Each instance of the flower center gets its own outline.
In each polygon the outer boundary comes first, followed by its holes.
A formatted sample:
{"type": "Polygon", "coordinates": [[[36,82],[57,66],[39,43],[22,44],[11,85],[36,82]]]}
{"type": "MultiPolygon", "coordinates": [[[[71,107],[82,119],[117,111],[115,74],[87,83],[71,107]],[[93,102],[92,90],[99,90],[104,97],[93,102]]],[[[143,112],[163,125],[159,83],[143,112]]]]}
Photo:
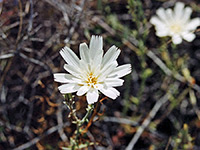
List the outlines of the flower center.
{"type": "Polygon", "coordinates": [[[87,79],[89,79],[85,82],[89,85],[88,86],[94,87],[95,84],[97,84],[97,77],[94,76],[93,73],[91,73],[89,74],[87,79]]]}
{"type": "Polygon", "coordinates": [[[174,24],[170,26],[171,31],[175,33],[180,33],[182,29],[181,25],[177,24],[174,24]]]}

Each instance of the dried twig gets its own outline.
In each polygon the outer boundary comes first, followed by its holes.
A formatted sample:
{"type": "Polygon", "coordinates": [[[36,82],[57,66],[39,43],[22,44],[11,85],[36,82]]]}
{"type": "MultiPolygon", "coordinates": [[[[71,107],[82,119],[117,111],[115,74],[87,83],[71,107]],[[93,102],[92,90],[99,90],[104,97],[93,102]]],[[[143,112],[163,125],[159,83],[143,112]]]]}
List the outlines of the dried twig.
{"type": "MultiPolygon", "coordinates": [[[[153,51],[148,50],[146,53],[147,56],[151,59],[152,59],[153,62],[160,67],[161,70],[168,76],[172,76],[177,80],[183,83],[187,83],[189,87],[191,87],[196,90],[196,91],[200,93],[200,86],[195,83],[192,83],[192,84],[188,81],[180,74],[178,72],[174,72],[167,67],[163,61],[152,52],[153,51]]],[[[124,40],[124,44],[125,44],[132,50],[137,53],[137,51],[138,51],[140,50],[136,47],[130,42],[126,40],[124,40]]]]}
{"type": "MultiPolygon", "coordinates": [[[[62,108],[63,108],[61,104],[62,104],[61,101],[59,101],[60,105],[58,107],[57,113],[56,114],[57,118],[57,122],[59,125],[63,125],[63,119],[62,112],[62,108]]],[[[67,142],[65,141],[69,141],[67,136],[65,134],[63,128],[60,128],[58,131],[59,134],[61,139],[63,140],[61,141],[67,142]]]]}
{"type": "Polygon", "coordinates": [[[13,149],[14,150],[23,150],[30,147],[40,141],[40,140],[46,136],[47,136],[61,129],[62,128],[63,128],[69,125],[69,122],[67,122],[63,123],[63,124],[52,127],[46,131],[43,135],[36,137],[28,142],[23,144],[22,145],[18,147],[13,149]]]}
{"type": "Polygon", "coordinates": [[[33,11],[34,13],[33,6],[33,0],[29,0],[30,4],[30,13],[29,22],[28,31],[29,33],[32,29],[33,25],[33,11]]]}
{"type": "Polygon", "coordinates": [[[16,42],[16,47],[21,37],[22,28],[23,22],[23,14],[21,13],[23,13],[22,9],[22,5],[21,0],[18,0],[19,6],[19,18],[20,16],[19,28],[16,42]]]}
{"type": "Polygon", "coordinates": [[[70,28],[67,38],[63,41],[66,43],[68,43],[70,40],[72,36],[75,31],[76,26],[77,28],[78,22],[79,22],[82,15],[86,0],[82,0],[79,8],[77,13],[75,17],[75,20],[74,20],[71,28],[70,28]]]}
{"type": "Polygon", "coordinates": [[[50,70],[51,73],[52,71],[51,70],[48,65],[47,65],[43,62],[36,59],[27,57],[27,56],[22,53],[19,53],[19,57],[20,56],[24,59],[30,62],[43,67],[47,70],[50,70]]]}
{"type": "Polygon", "coordinates": [[[64,12],[68,14],[71,14],[73,9],[69,6],[62,2],[55,0],[43,0],[45,1],[54,7],[56,7],[54,8],[60,11],[64,12]]]}
{"type": "Polygon", "coordinates": [[[164,95],[160,100],[158,100],[150,112],[148,116],[144,121],[141,126],[140,126],[130,142],[126,148],[126,150],[132,150],[134,147],[136,143],[145,129],[149,124],[156,114],[162,105],[166,103],[170,95],[168,94],[164,95]]]}
{"type": "Polygon", "coordinates": [[[135,126],[138,126],[138,123],[132,120],[125,118],[111,117],[105,117],[107,116],[103,117],[103,121],[107,122],[111,122],[123,124],[127,124],[135,126]]]}
{"type": "Polygon", "coordinates": [[[12,53],[8,53],[10,54],[5,54],[0,56],[0,60],[3,59],[5,59],[13,57],[15,55],[12,53]]]}
{"type": "Polygon", "coordinates": [[[140,126],[130,142],[126,148],[126,150],[132,150],[134,147],[136,143],[140,137],[143,132],[149,124],[153,118],[154,118],[158,111],[161,107],[163,105],[167,102],[171,95],[172,94],[178,89],[178,84],[174,84],[176,85],[172,88],[172,91],[168,91],[170,92],[166,94],[158,100],[150,112],[148,116],[143,122],[141,126],[140,126]]]}

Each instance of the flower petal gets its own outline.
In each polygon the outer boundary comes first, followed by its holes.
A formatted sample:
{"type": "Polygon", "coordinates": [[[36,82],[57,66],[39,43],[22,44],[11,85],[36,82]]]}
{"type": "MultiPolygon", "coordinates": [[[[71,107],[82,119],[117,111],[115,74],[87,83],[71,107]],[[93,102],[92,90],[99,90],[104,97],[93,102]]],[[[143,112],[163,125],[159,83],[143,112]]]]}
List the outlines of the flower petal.
{"type": "Polygon", "coordinates": [[[184,3],[180,2],[177,2],[174,8],[174,15],[176,16],[173,16],[177,19],[180,19],[183,15],[184,7],[185,7],[184,3]]]}
{"type": "Polygon", "coordinates": [[[182,17],[184,18],[182,18],[184,23],[187,23],[189,20],[192,13],[192,9],[190,7],[186,7],[184,11],[184,13],[182,17]]]}
{"type": "Polygon", "coordinates": [[[62,94],[72,93],[77,91],[80,87],[75,84],[64,84],[58,87],[58,88],[62,94]]]}
{"type": "Polygon", "coordinates": [[[156,33],[157,36],[162,37],[167,36],[169,34],[166,23],[165,22],[161,20],[157,17],[155,17],[155,16],[151,18],[150,21],[151,24],[155,25],[156,33]]]}
{"type": "Polygon", "coordinates": [[[155,16],[154,16],[150,19],[150,23],[157,26],[165,26],[165,24],[162,20],[155,16]]]}
{"type": "Polygon", "coordinates": [[[99,95],[98,90],[94,89],[92,89],[88,91],[86,95],[87,100],[88,104],[92,104],[98,101],[99,95]]]}
{"type": "Polygon", "coordinates": [[[64,65],[64,69],[74,76],[80,78],[80,72],[78,71],[81,71],[77,69],[79,68],[76,68],[70,65],[66,64],[64,65]]]}
{"type": "Polygon", "coordinates": [[[180,44],[182,42],[182,38],[180,37],[181,36],[176,34],[172,36],[172,42],[175,44],[180,44]]]}
{"type": "Polygon", "coordinates": [[[86,43],[81,43],[79,47],[80,55],[81,59],[85,61],[87,63],[91,62],[90,61],[89,55],[89,51],[88,47],[86,43]]]}
{"type": "Polygon", "coordinates": [[[167,29],[165,25],[164,27],[160,28],[156,28],[156,35],[160,37],[164,37],[168,35],[169,35],[169,31],[167,29]]]}
{"type": "Polygon", "coordinates": [[[81,70],[79,70],[80,73],[82,77],[83,77],[83,76],[87,78],[87,74],[89,74],[90,70],[90,65],[83,60],[80,60],[80,66],[81,70]]]}
{"type": "Polygon", "coordinates": [[[117,66],[117,62],[116,61],[114,62],[108,66],[103,68],[101,71],[101,72],[98,78],[99,81],[104,81],[107,76],[111,73],[112,73],[112,72],[117,66]]]}
{"type": "Polygon", "coordinates": [[[73,78],[72,80],[73,76],[72,75],[64,73],[55,73],[54,75],[54,79],[56,82],[67,83],[73,82],[73,78]]]}
{"type": "Polygon", "coordinates": [[[184,30],[188,30],[191,31],[196,29],[200,24],[200,18],[196,18],[192,19],[186,26],[186,29],[184,30]]]}
{"type": "Polygon", "coordinates": [[[195,38],[195,34],[191,33],[183,33],[182,35],[183,39],[184,39],[189,42],[193,41],[195,38]]]}
{"type": "Polygon", "coordinates": [[[94,87],[95,89],[99,90],[103,88],[105,86],[101,83],[97,84],[95,84],[94,87]]]}
{"type": "Polygon", "coordinates": [[[100,36],[94,36],[94,34],[91,38],[89,47],[90,51],[90,57],[92,58],[96,58],[94,57],[98,54],[97,53],[99,54],[99,52],[103,51],[103,38],[100,36]]]}
{"type": "Polygon", "coordinates": [[[88,86],[83,86],[78,90],[77,94],[78,96],[82,96],[83,95],[87,92],[89,92],[87,91],[91,88],[88,86]]]}
{"type": "Polygon", "coordinates": [[[107,78],[106,80],[105,78],[105,83],[107,87],[115,87],[122,86],[124,81],[124,80],[116,78],[107,78]]]}
{"type": "Polygon", "coordinates": [[[120,49],[119,49],[114,45],[110,48],[109,49],[105,54],[103,58],[102,66],[103,64],[103,66],[108,65],[114,61],[116,61],[116,60],[118,57],[120,53],[120,49]]]}
{"type": "Polygon", "coordinates": [[[173,9],[168,8],[166,11],[166,15],[169,23],[170,22],[171,22],[175,20],[173,11],[171,10],[173,9]]]}
{"type": "Polygon", "coordinates": [[[103,54],[103,50],[100,50],[96,52],[96,56],[93,57],[93,59],[90,64],[91,70],[92,72],[96,72],[96,71],[100,70],[100,68],[102,61],[103,54]]]}
{"type": "Polygon", "coordinates": [[[107,77],[110,77],[115,76],[119,78],[124,76],[130,73],[131,71],[131,65],[130,64],[127,64],[119,66],[118,67],[114,69],[112,73],[107,77]]]}
{"type": "Polygon", "coordinates": [[[159,8],[156,12],[157,16],[158,14],[159,20],[163,23],[168,23],[168,19],[165,11],[163,8],[159,8]]]}
{"type": "Polygon", "coordinates": [[[66,46],[60,51],[60,53],[61,55],[68,64],[74,66],[75,67],[79,67],[79,59],[76,55],[71,49],[66,46]]]}
{"type": "Polygon", "coordinates": [[[120,94],[120,92],[114,88],[110,87],[112,88],[104,88],[100,90],[104,95],[112,99],[116,99],[120,94]]]}

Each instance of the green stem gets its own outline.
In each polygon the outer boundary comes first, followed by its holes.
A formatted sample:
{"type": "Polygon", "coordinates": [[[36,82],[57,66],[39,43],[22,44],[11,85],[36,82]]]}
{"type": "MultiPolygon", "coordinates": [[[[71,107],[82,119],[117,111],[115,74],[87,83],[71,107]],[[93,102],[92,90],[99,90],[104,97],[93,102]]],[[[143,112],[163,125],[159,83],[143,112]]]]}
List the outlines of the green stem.
{"type": "Polygon", "coordinates": [[[86,107],[87,112],[83,118],[81,120],[77,118],[77,116],[75,115],[78,120],[77,120],[76,124],[77,122],[77,128],[75,132],[76,134],[76,139],[75,140],[78,148],[79,145],[78,138],[81,133],[80,131],[80,127],[86,122],[87,122],[89,116],[93,110],[94,109],[94,105],[90,104],[91,105],[88,105],[87,109],[86,107]]]}
{"type": "Polygon", "coordinates": [[[94,105],[90,104],[89,106],[88,104],[87,110],[86,108],[87,112],[85,116],[84,116],[80,122],[79,123],[81,127],[82,125],[83,124],[87,121],[89,116],[93,110],[94,109],[94,105]]]}

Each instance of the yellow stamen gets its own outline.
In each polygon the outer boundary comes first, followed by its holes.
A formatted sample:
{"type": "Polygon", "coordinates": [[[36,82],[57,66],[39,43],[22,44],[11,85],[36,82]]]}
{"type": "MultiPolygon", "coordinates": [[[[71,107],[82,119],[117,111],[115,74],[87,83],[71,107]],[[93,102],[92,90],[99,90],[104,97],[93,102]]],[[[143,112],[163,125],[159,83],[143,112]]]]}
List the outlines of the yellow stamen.
{"type": "Polygon", "coordinates": [[[170,26],[171,31],[173,31],[175,33],[180,33],[182,29],[181,25],[177,24],[174,24],[170,26]]]}
{"type": "Polygon", "coordinates": [[[85,82],[89,85],[87,86],[92,86],[93,87],[96,83],[97,85],[97,77],[94,76],[93,73],[90,73],[88,76],[88,80],[85,82]]]}

